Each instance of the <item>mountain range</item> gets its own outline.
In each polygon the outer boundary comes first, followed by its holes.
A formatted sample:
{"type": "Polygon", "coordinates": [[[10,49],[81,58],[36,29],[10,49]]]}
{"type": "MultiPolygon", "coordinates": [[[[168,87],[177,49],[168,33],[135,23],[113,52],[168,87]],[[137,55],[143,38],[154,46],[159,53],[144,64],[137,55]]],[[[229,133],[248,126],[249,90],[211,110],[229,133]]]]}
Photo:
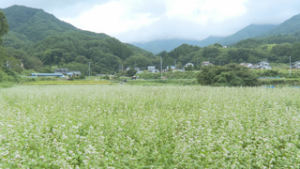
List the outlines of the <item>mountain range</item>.
{"type": "Polygon", "coordinates": [[[204,47],[216,43],[218,43],[224,46],[231,45],[243,40],[250,38],[261,38],[274,35],[291,34],[300,31],[300,14],[295,16],[294,16],[286,21],[279,25],[268,25],[270,24],[260,25],[252,24],[229,36],[225,37],[217,37],[211,36],[201,41],[193,40],[174,39],[162,40],[158,40],[142,43],[131,43],[134,45],[141,48],[154,53],[158,53],[164,51],[170,51],[174,49],[184,43],[191,45],[196,45],[200,47],[204,47]]]}
{"type": "MultiPolygon", "coordinates": [[[[0,47],[0,53],[6,50],[4,58],[0,54],[0,62],[3,63],[7,60],[16,65],[20,65],[20,60],[24,64],[24,68],[28,70],[34,70],[38,72],[51,72],[54,67],[62,67],[86,72],[88,62],[91,62],[92,68],[92,74],[101,74],[118,72],[123,68],[132,67],[136,65],[142,69],[146,69],[147,66],[152,65],[159,67],[160,63],[160,57],[163,58],[163,65],[165,66],[174,64],[175,59],[181,65],[191,62],[196,64],[206,60],[224,63],[248,61],[267,58],[279,63],[284,63],[291,50],[296,57],[298,47],[294,42],[300,42],[300,27],[299,23],[300,19],[299,15],[295,16],[279,25],[250,25],[234,34],[227,37],[221,37],[211,36],[204,40],[200,41],[175,39],[163,40],[158,40],[150,43],[139,43],[131,44],[123,43],[117,39],[105,34],[86,31],[81,30],[68,23],[61,21],[54,16],[40,9],[38,9],[15,5],[1,10],[5,13],[10,29],[9,33],[2,37],[4,41],[3,47],[0,47]],[[230,49],[224,50],[222,45],[230,45],[230,49]],[[274,45],[281,53],[271,50],[274,45]]],[[[15,70],[21,72],[20,68],[15,70]]]]}

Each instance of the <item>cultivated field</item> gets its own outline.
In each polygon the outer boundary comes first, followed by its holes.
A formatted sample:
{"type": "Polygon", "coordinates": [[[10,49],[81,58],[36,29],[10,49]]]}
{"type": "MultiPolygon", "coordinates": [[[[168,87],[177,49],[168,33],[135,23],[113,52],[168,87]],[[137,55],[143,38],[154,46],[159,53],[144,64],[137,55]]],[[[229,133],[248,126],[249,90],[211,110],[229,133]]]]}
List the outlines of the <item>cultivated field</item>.
{"type": "Polygon", "coordinates": [[[300,90],[295,88],[270,89],[260,88],[216,88],[196,86],[182,87],[177,86],[145,87],[141,86],[101,85],[79,85],[75,86],[58,85],[54,86],[17,86],[12,88],[0,89],[0,168],[117,168],[279,168],[299,168],[300,162],[300,90]]]}

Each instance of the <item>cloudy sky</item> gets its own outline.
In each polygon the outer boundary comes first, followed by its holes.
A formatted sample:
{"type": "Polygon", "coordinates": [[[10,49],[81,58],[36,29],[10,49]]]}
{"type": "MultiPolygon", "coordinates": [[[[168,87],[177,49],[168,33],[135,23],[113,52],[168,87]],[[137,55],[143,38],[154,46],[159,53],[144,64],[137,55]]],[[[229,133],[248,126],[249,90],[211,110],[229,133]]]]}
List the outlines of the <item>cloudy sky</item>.
{"type": "Polygon", "coordinates": [[[15,4],[44,9],[47,12],[53,14],[60,19],[72,24],[78,28],[99,33],[104,33],[117,38],[124,42],[143,42],[160,39],[171,39],[175,38],[182,39],[201,40],[210,36],[228,36],[251,24],[279,24],[295,15],[300,14],[300,0],[204,0],[50,0],[0,0],[0,8],[5,8],[15,4]]]}

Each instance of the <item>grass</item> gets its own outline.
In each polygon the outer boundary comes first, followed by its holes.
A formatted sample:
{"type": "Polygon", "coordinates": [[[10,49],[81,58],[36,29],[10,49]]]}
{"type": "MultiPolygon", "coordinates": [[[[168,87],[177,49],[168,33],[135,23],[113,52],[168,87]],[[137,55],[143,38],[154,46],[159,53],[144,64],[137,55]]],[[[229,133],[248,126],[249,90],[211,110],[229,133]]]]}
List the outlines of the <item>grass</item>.
{"type": "Polygon", "coordinates": [[[134,85],[151,86],[164,86],[169,85],[173,86],[187,85],[194,85],[198,84],[197,80],[195,78],[194,80],[188,79],[182,79],[180,80],[135,80],[127,81],[126,84],[129,85],[134,85]]]}
{"type": "Polygon", "coordinates": [[[112,84],[111,82],[104,80],[96,80],[98,81],[94,80],[95,81],[91,80],[82,80],[66,81],[67,80],[61,81],[58,80],[54,81],[36,81],[26,82],[22,84],[25,85],[97,85],[112,84]]]}
{"type": "Polygon", "coordinates": [[[299,168],[300,162],[300,113],[300,90],[293,88],[270,89],[260,88],[242,88],[187,86],[162,86],[146,87],[140,86],[74,85],[38,86],[23,85],[0,90],[0,168],[299,168]]]}
{"type": "Polygon", "coordinates": [[[6,88],[14,86],[14,83],[12,82],[0,82],[0,88],[6,88]]]}

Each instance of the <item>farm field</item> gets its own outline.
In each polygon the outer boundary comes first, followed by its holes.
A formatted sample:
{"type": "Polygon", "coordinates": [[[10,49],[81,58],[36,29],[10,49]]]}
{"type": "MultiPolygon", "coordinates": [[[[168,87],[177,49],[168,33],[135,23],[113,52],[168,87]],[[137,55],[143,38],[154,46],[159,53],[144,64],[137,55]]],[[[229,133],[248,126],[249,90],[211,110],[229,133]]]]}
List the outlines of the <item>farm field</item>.
{"type": "Polygon", "coordinates": [[[188,86],[154,86],[150,87],[125,85],[42,85],[36,86],[24,85],[0,89],[0,168],[299,168],[300,162],[300,90],[295,88],[268,89],[264,88],[243,88],[188,86]]]}
{"type": "Polygon", "coordinates": [[[54,80],[50,81],[36,81],[26,82],[22,84],[25,85],[95,85],[112,84],[112,83],[106,80],[82,80],[66,81],[67,80],[61,81],[57,80],[54,80]]]}

